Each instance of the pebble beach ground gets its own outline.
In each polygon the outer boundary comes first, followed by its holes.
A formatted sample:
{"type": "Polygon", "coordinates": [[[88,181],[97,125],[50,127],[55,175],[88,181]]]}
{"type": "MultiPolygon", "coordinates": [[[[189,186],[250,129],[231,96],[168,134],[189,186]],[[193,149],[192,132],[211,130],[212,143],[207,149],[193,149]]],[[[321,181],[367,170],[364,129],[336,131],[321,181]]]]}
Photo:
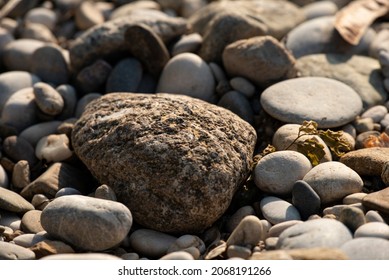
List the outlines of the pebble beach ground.
{"type": "Polygon", "coordinates": [[[0,1],[0,259],[38,260],[57,259],[163,259],[176,260],[249,259],[254,260],[389,259],[389,4],[375,0],[279,0],[213,1],[209,0],[101,1],[61,0],[0,1]],[[339,27],[347,16],[361,19],[363,29],[358,38],[347,37],[339,27]]]}

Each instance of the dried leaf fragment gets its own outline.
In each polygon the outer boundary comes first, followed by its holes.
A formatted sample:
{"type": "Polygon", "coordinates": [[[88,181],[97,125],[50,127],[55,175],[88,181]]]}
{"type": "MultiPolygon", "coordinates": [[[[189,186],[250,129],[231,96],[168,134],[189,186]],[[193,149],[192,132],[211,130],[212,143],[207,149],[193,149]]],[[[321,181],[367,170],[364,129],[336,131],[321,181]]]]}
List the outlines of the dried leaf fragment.
{"type": "Polygon", "coordinates": [[[340,33],[344,40],[353,45],[357,45],[366,31],[369,26],[378,18],[388,13],[389,13],[389,0],[359,0],[352,2],[337,13],[335,17],[335,26],[336,30],[340,33]]]}

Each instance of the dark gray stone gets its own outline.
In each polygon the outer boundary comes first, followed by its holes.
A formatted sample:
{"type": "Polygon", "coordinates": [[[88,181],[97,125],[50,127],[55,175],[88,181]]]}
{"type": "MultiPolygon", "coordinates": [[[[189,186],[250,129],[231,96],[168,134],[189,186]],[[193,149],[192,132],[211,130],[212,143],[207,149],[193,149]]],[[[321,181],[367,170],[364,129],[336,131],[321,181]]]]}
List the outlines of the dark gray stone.
{"type": "Polygon", "coordinates": [[[143,73],[143,68],[141,63],[137,59],[133,58],[126,58],[117,63],[112,70],[107,80],[106,85],[106,93],[117,92],[137,92],[143,73]]]}
{"type": "Polygon", "coordinates": [[[321,201],[319,196],[312,188],[307,182],[301,180],[297,180],[293,186],[292,193],[292,203],[299,211],[303,220],[306,220],[310,216],[314,214],[319,214],[321,207],[321,201]]]}
{"type": "Polygon", "coordinates": [[[242,93],[235,91],[230,91],[225,94],[222,97],[219,101],[217,105],[227,109],[231,111],[236,114],[244,120],[251,124],[255,123],[254,122],[254,115],[250,102],[242,93]]]}

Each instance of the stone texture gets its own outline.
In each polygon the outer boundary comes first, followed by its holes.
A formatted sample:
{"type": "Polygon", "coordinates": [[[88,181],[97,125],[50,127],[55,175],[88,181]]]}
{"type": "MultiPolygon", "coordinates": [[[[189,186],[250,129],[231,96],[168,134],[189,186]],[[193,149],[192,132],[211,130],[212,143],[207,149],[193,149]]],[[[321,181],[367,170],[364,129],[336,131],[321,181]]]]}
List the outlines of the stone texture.
{"type": "Polygon", "coordinates": [[[132,225],[132,216],[127,207],[120,203],[111,201],[92,198],[84,196],[74,195],[59,197],[54,200],[42,211],[41,220],[42,225],[49,235],[69,243],[84,250],[97,251],[105,250],[119,244],[127,235],[132,225]]]}
{"type": "Polygon", "coordinates": [[[130,236],[129,241],[131,246],[135,251],[141,255],[153,258],[159,258],[165,255],[170,246],[175,242],[177,238],[171,235],[170,235],[152,230],[146,229],[140,229],[133,232],[130,236]]]}
{"type": "Polygon", "coordinates": [[[5,187],[0,187],[0,209],[6,210],[12,212],[20,214],[24,214],[26,212],[34,209],[33,205],[30,203],[17,193],[4,188],[5,187]]]}
{"type": "Polygon", "coordinates": [[[389,214],[389,187],[388,187],[376,192],[370,193],[366,196],[363,198],[362,203],[367,209],[376,210],[385,214],[389,214]]]}
{"type": "Polygon", "coordinates": [[[271,196],[267,196],[260,201],[260,207],[262,214],[265,218],[267,220],[274,225],[280,223],[287,221],[294,220],[301,220],[301,217],[297,209],[293,205],[286,201],[277,197],[271,196]]]}
{"type": "Polygon", "coordinates": [[[319,77],[304,77],[282,81],[267,88],[261,95],[260,101],[264,110],[273,117],[283,122],[299,124],[306,120],[312,120],[318,123],[319,128],[330,128],[344,125],[354,120],[362,111],[362,102],[360,97],[352,88],[341,82],[331,79],[319,77]]]}
{"type": "Polygon", "coordinates": [[[342,82],[355,90],[361,98],[365,109],[374,105],[380,104],[387,100],[388,94],[383,85],[383,81],[380,66],[377,60],[368,57],[355,55],[351,57],[346,55],[338,54],[318,54],[306,56],[296,60],[296,67],[301,75],[301,76],[306,77],[311,76],[331,78],[342,82]]]}
{"type": "Polygon", "coordinates": [[[307,157],[300,153],[293,151],[276,151],[265,156],[256,164],[254,171],[254,180],[257,187],[261,190],[265,192],[280,195],[287,195],[291,193],[293,188],[294,183],[298,180],[300,180],[311,170],[312,166],[307,157]]]}
{"type": "Polygon", "coordinates": [[[293,4],[286,1],[274,1],[259,0],[255,1],[222,1],[214,2],[201,9],[190,17],[189,22],[192,31],[198,33],[203,36],[203,44],[199,51],[199,55],[206,61],[211,61],[220,62],[223,50],[229,44],[241,39],[245,39],[257,36],[268,35],[275,37],[276,39],[280,39],[295,26],[304,20],[303,12],[293,4]]]}
{"type": "Polygon", "coordinates": [[[360,192],[363,187],[363,182],[360,176],[350,168],[339,162],[328,162],[317,165],[306,174],[303,179],[305,181],[311,186],[320,197],[322,204],[330,203],[343,198],[352,193],[360,192]]]}
{"type": "Polygon", "coordinates": [[[345,225],[338,221],[330,219],[317,219],[315,220],[310,220],[303,223],[297,224],[285,230],[279,237],[277,245],[278,249],[314,248],[317,247],[339,248],[346,242],[352,239],[352,234],[345,225]]]}
{"type": "Polygon", "coordinates": [[[371,176],[380,176],[383,169],[384,164],[389,160],[389,148],[374,147],[372,148],[367,148],[355,150],[350,152],[346,154],[340,158],[340,162],[346,165],[362,176],[364,175],[371,176]]]}
{"type": "Polygon", "coordinates": [[[72,141],[75,152],[102,184],[106,184],[113,188],[118,198],[130,208],[135,220],[139,223],[150,228],[167,232],[199,232],[208,227],[225,212],[237,188],[247,176],[256,139],[255,132],[251,126],[227,110],[186,96],[163,94],[152,95],[121,93],[106,95],[90,104],[73,129],[72,141]]]}
{"type": "Polygon", "coordinates": [[[356,238],[349,241],[342,245],[340,248],[348,257],[349,259],[354,260],[389,260],[389,241],[381,238],[375,238],[369,237],[367,238],[356,238]]]}
{"type": "Polygon", "coordinates": [[[148,10],[142,10],[133,13],[131,17],[122,17],[108,21],[101,25],[96,26],[87,30],[79,37],[74,41],[69,50],[71,63],[76,71],[92,63],[98,58],[102,58],[114,55],[127,50],[128,40],[124,40],[124,33],[129,26],[142,23],[147,25],[152,28],[154,32],[160,36],[165,43],[171,39],[184,33],[187,27],[185,19],[170,17],[163,13],[158,11],[148,10]]]}
{"type": "Polygon", "coordinates": [[[294,67],[295,61],[294,57],[285,48],[278,40],[270,36],[260,36],[247,39],[235,41],[227,46],[223,51],[222,58],[224,66],[228,75],[232,77],[237,76],[241,76],[248,79],[260,87],[266,87],[280,81],[291,78],[295,78],[297,76],[297,72],[294,67]]]}

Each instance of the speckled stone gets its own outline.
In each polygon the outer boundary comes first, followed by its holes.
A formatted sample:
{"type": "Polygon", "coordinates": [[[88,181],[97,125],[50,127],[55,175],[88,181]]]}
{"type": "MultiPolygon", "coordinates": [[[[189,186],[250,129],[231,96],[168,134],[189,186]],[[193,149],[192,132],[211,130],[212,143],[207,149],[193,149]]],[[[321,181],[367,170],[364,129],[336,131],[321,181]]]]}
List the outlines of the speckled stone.
{"type": "Polygon", "coordinates": [[[348,257],[349,259],[354,260],[389,260],[389,241],[381,238],[365,237],[360,238],[356,238],[349,241],[343,244],[340,248],[348,257]]]}
{"type": "Polygon", "coordinates": [[[360,175],[376,176],[380,176],[384,165],[389,159],[389,148],[374,147],[372,148],[368,148],[360,149],[347,153],[340,158],[340,162],[346,165],[355,171],[360,175]]]}
{"type": "Polygon", "coordinates": [[[121,203],[76,195],[71,196],[65,196],[57,198],[50,203],[42,212],[41,217],[41,224],[50,236],[57,238],[84,250],[97,251],[105,250],[119,244],[127,235],[132,225],[132,215],[128,208],[121,203]]]}
{"type": "Polygon", "coordinates": [[[256,164],[254,171],[254,177],[256,186],[261,190],[265,192],[280,195],[287,195],[292,193],[293,186],[296,181],[301,179],[311,170],[312,166],[308,158],[299,152],[291,151],[276,151],[265,156],[256,164]]]}
{"type": "Polygon", "coordinates": [[[305,181],[311,186],[320,197],[322,204],[333,202],[346,196],[353,193],[361,192],[363,187],[363,182],[360,176],[350,168],[339,162],[328,162],[317,165],[306,174],[303,179],[305,181]]]}
{"type": "Polygon", "coordinates": [[[286,80],[267,88],[261,95],[261,104],[266,112],[278,120],[290,123],[301,124],[305,120],[315,120],[320,128],[330,128],[344,125],[352,121],[362,110],[362,100],[354,90],[345,84],[332,79],[317,77],[306,77],[294,79],[286,80]],[[322,106],[324,102],[327,106],[322,106]]]}
{"type": "Polygon", "coordinates": [[[128,206],[138,223],[153,229],[168,232],[178,232],[193,233],[201,231],[208,227],[223,214],[229,205],[233,195],[241,181],[245,179],[248,173],[256,137],[252,127],[227,110],[186,96],[165,94],[148,95],[144,94],[117,93],[106,95],[90,104],[73,129],[72,141],[75,152],[102,184],[106,184],[113,188],[119,200],[128,206]],[[218,204],[214,203],[214,196],[218,195],[218,204]],[[130,148],[134,153],[127,153],[130,148]],[[150,207],[144,208],[145,203],[150,207]],[[100,138],[100,134],[106,137],[100,138]]]}
{"type": "Polygon", "coordinates": [[[328,219],[317,219],[313,220],[310,220],[303,223],[297,224],[287,229],[280,234],[277,249],[313,248],[318,247],[339,248],[346,242],[352,239],[352,234],[344,224],[336,220],[328,219]]]}
{"type": "Polygon", "coordinates": [[[273,224],[277,224],[283,222],[293,220],[301,220],[301,217],[297,209],[293,205],[288,202],[277,197],[271,196],[267,196],[260,201],[260,208],[262,213],[266,220],[273,224]]]}

